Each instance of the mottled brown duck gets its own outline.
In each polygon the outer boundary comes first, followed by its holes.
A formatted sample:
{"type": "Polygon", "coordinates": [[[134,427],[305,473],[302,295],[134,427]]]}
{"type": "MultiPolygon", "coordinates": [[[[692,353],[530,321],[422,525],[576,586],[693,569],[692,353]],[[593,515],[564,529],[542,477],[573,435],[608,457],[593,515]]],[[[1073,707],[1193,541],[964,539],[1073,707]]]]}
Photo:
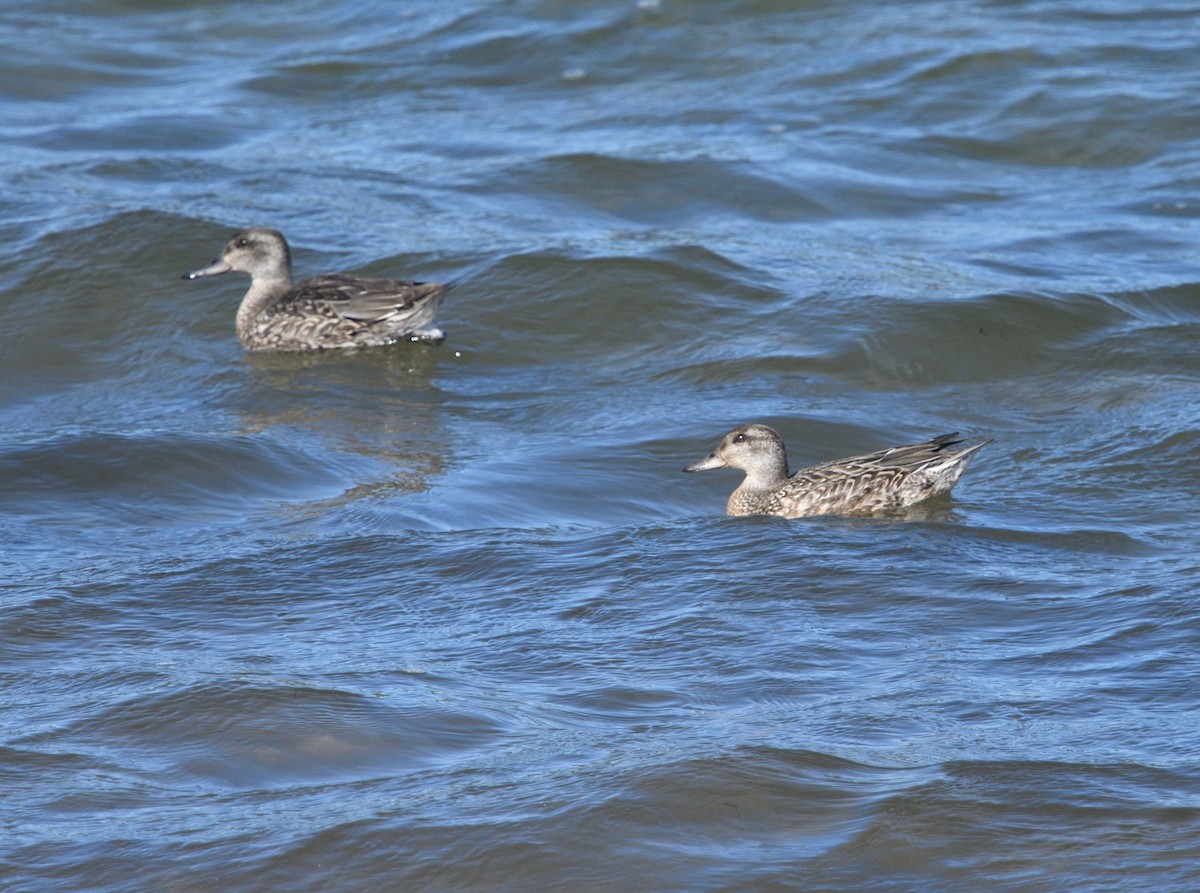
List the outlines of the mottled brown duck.
{"type": "Polygon", "coordinates": [[[284,236],[275,229],[251,228],[232,236],[212,264],[183,275],[187,280],[235,271],[250,274],[252,284],[240,304],[236,318],[236,331],[244,348],[254,351],[301,351],[376,346],[405,341],[442,341],[445,332],[433,325],[438,308],[450,285],[387,279],[369,279],[341,273],[324,274],[293,284],[290,250],[284,236]]]}
{"type": "Polygon", "coordinates": [[[689,473],[726,467],[744,470],[746,477],[727,502],[726,513],[732,516],[764,514],[790,518],[832,514],[843,515],[899,510],[952,490],[975,453],[990,440],[959,450],[952,449],[958,444],[957,434],[946,434],[922,443],[895,447],[864,455],[827,462],[789,474],[784,441],[774,429],[762,424],[749,424],[730,431],[710,456],[683,469],[689,473]]]}

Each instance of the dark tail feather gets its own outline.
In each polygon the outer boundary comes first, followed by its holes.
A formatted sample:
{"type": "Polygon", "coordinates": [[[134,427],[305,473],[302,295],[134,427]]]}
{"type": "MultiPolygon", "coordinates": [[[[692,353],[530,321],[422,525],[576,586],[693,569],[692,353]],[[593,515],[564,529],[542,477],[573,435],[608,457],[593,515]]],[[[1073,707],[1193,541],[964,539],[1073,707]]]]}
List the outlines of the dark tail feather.
{"type": "Polygon", "coordinates": [[[958,432],[948,433],[931,439],[929,442],[932,446],[931,452],[938,452],[949,447],[962,443],[964,441],[958,439],[958,432]]]}

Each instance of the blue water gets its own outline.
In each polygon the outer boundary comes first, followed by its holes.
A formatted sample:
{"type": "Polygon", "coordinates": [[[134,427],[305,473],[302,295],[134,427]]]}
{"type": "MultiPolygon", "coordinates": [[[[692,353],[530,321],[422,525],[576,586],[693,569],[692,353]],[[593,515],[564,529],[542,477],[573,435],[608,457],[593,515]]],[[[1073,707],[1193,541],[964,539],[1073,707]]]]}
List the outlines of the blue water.
{"type": "Polygon", "coordinates": [[[691,2],[260,3],[17,0],[0,10],[0,725],[0,889],[9,890],[1182,891],[1200,888],[1200,738],[1196,724],[1200,359],[1200,128],[1200,10],[1184,3],[970,2],[875,3],[691,2]],[[232,326],[245,278],[180,280],[250,224],[282,229],[301,275],[333,270],[458,282],[438,316],[447,342],[308,356],[245,354],[232,326]],[[735,425],[755,420],[783,433],[793,468],[956,430],[987,445],[953,493],[901,518],[729,519],[722,514],[737,473],[681,474],[735,425]]]}

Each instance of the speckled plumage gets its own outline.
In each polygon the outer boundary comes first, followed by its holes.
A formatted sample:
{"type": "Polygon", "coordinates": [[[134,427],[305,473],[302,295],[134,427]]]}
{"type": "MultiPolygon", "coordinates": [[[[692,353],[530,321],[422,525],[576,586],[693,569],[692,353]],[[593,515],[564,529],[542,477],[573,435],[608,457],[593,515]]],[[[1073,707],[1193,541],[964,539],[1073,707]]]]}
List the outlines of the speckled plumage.
{"type": "Polygon", "coordinates": [[[274,229],[254,228],[237,233],[227,242],[218,258],[209,266],[184,275],[189,280],[234,271],[249,273],[252,282],[237,311],[236,326],[238,336],[245,349],[259,351],[300,351],[385,345],[404,340],[441,341],[445,334],[432,324],[449,285],[398,280],[362,278],[347,274],[323,274],[293,285],[290,252],[284,236],[274,229]]]}
{"type": "Polygon", "coordinates": [[[729,515],[769,514],[789,518],[828,514],[846,515],[901,509],[949,491],[965,471],[974,453],[991,440],[955,452],[949,448],[961,442],[955,434],[946,434],[923,443],[895,447],[868,454],[823,463],[789,475],[785,447],[780,435],[769,426],[754,424],[736,428],[725,436],[716,450],[707,457],[683,470],[692,472],[724,467],[738,468],[746,472],[746,478],[730,497],[726,507],[729,515]]]}

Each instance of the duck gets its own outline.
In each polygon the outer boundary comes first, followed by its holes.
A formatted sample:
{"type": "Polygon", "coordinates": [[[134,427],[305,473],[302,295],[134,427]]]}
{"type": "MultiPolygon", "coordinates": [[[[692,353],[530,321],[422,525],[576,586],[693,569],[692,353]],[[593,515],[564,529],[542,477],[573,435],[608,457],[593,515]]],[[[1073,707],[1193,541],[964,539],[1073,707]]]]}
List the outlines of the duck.
{"type": "Polygon", "coordinates": [[[251,351],[303,351],[378,346],[405,341],[442,342],[446,333],[433,325],[438,308],[451,284],[363,278],[345,273],[322,274],[293,284],[290,247],[282,233],[274,228],[256,227],[237,232],[225,244],[219,256],[207,266],[184,274],[183,279],[193,280],[234,271],[250,274],[251,283],[236,314],[236,331],[242,346],[251,351]]]}
{"type": "Polygon", "coordinates": [[[900,510],[950,491],[962,475],[976,452],[992,440],[961,449],[952,449],[963,442],[956,433],[945,434],[921,443],[894,447],[867,454],[822,463],[790,474],[783,439],[776,430],[764,424],[747,424],[728,431],[716,449],[705,458],[682,469],[688,473],[728,467],[745,471],[745,479],[730,497],[725,510],[729,516],[771,515],[789,519],[822,515],[849,515],[900,510]]]}

